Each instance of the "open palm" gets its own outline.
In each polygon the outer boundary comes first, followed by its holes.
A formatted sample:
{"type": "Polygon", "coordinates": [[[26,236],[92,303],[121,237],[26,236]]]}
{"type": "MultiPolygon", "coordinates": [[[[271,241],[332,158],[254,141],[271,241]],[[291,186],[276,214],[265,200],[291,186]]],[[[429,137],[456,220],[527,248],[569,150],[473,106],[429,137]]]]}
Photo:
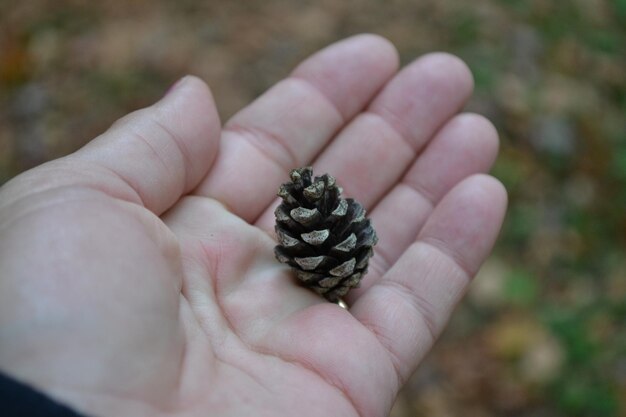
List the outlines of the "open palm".
{"type": "Polygon", "coordinates": [[[0,369],[77,408],[95,416],[321,415],[344,416],[382,416],[388,413],[396,394],[434,342],[470,280],[491,249],[502,220],[507,197],[500,183],[486,175],[497,153],[497,135],[490,123],[478,115],[457,114],[472,91],[471,74],[462,62],[447,54],[427,54],[397,73],[397,54],[387,40],[364,34],[332,45],[305,61],[295,71],[221,127],[209,90],[199,78],[185,77],[156,105],[130,114],[78,152],[25,173],[5,185],[0,192],[0,369]],[[309,164],[336,177],[346,195],[358,199],[367,209],[380,238],[366,278],[347,298],[347,311],[298,286],[286,268],[274,260],[273,213],[278,185],[287,180],[290,169],[309,164]]]}

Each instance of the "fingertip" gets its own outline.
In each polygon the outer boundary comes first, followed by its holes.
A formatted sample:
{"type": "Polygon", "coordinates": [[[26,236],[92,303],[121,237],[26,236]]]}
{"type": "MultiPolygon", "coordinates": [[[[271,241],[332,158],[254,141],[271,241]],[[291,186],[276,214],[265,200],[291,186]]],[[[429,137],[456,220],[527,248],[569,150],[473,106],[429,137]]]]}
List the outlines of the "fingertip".
{"type": "Polygon", "coordinates": [[[441,52],[430,52],[418,58],[418,61],[422,61],[424,65],[436,72],[443,72],[443,75],[455,83],[457,88],[461,88],[464,93],[469,96],[473,92],[474,86],[474,78],[471,70],[467,64],[462,59],[455,55],[445,52],[441,52]]]}
{"type": "Polygon", "coordinates": [[[481,197],[486,201],[490,201],[499,207],[503,206],[506,207],[508,200],[508,196],[507,191],[503,184],[496,178],[488,174],[476,174],[465,180],[475,188],[475,197],[478,201],[481,197]]]}
{"type": "Polygon", "coordinates": [[[189,172],[186,191],[192,189],[207,173],[216,156],[221,128],[221,123],[210,87],[201,78],[191,75],[186,75],[174,84],[162,99],[154,104],[153,108],[158,112],[158,116],[163,122],[164,129],[171,131],[174,138],[178,143],[189,166],[189,172]]]}
{"type": "Polygon", "coordinates": [[[450,94],[462,98],[458,101],[461,105],[472,94],[474,86],[474,79],[471,71],[465,62],[457,56],[444,52],[433,52],[422,55],[404,68],[401,75],[407,78],[413,78],[417,82],[422,82],[426,79],[432,84],[446,91],[450,94]]]}
{"type": "Polygon", "coordinates": [[[399,64],[399,56],[398,52],[392,43],[379,35],[369,34],[361,34],[334,43],[314,54],[303,62],[293,71],[292,76],[307,80],[323,93],[335,106],[345,119],[349,119],[369,101],[372,97],[397,71],[399,64]]]}
{"type": "MultiPolygon", "coordinates": [[[[470,208],[466,211],[467,215],[466,219],[474,219],[476,226],[476,230],[480,230],[479,235],[474,239],[481,242],[477,247],[478,249],[482,248],[482,253],[480,250],[476,252],[476,257],[481,260],[476,262],[476,272],[489,252],[490,252],[500,232],[505,217],[508,204],[508,194],[506,188],[499,180],[492,176],[487,174],[475,174],[464,181],[466,184],[466,194],[461,201],[470,208]]],[[[468,231],[473,229],[469,226],[468,231]]],[[[464,186],[462,182],[459,186],[464,186]]]]}
{"type": "Polygon", "coordinates": [[[508,198],[506,189],[502,183],[494,177],[488,174],[479,173],[469,176],[458,184],[450,191],[446,197],[450,196],[461,209],[472,207],[475,212],[482,217],[488,217],[491,219],[496,220],[502,217],[507,206],[508,198]]]}
{"type": "Polygon", "coordinates": [[[491,183],[491,187],[493,188],[492,193],[495,197],[501,210],[501,218],[500,222],[502,223],[508,207],[508,202],[509,198],[507,189],[502,182],[494,177],[489,175],[485,175],[491,183]]]}
{"type": "Polygon", "coordinates": [[[221,122],[218,115],[214,98],[211,90],[207,83],[198,77],[191,75],[187,75],[181,78],[170,87],[163,98],[154,105],[154,107],[176,111],[179,115],[191,118],[200,122],[211,132],[218,131],[221,127],[221,122]]]}
{"type": "Polygon", "coordinates": [[[499,135],[497,130],[491,121],[484,116],[476,113],[467,112],[469,113],[462,113],[454,117],[450,122],[449,127],[457,131],[461,132],[465,131],[471,133],[465,136],[470,138],[476,147],[486,154],[483,159],[488,161],[490,167],[493,163],[498,153],[500,144],[499,135]]]}
{"type": "Polygon", "coordinates": [[[412,141],[417,149],[431,138],[432,134],[460,110],[465,104],[473,91],[473,79],[467,65],[459,58],[451,54],[438,52],[423,55],[407,65],[387,84],[385,88],[373,101],[369,110],[384,117],[400,134],[412,141]]]}
{"type": "Polygon", "coordinates": [[[469,112],[465,112],[457,115],[452,121],[452,123],[462,126],[463,128],[470,129],[475,131],[479,131],[480,136],[491,137],[495,137],[497,140],[498,133],[494,125],[489,119],[482,115],[477,113],[469,112]]]}
{"type": "Polygon", "coordinates": [[[437,247],[454,259],[470,277],[474,275],[490,252],[500,231],[506,210],[507,196],[504,186],[495,178],[486,174],[475,174],[458,183],[439,203],[418,236],[418,241],[425,242],[437,247]]]}
{"type": "Polygon", "coordinates": [[[370,52],[381,57],[380,63],[386,65],[389,70],[397,71],[400,65],[400,56],[398,51],[394,44],[388,39],[381,35],[373,33],[361,33],[363,34],[358,34],[344,40],[348,42],[358,43],[361,48],[370,50],[370,52]]]}
{"type": "MultiPolygon", "coordinates": [[[[368,64],[378,66],[383,72],[392,73],[398,69],[400,62],[399,54],[396,48],[392,42],[380,35],[369,33],[358,34],[336,42],[320,50],[304,61],[292,72],[295,74],[300,74],[307,73],[312,70],[319,70],[320,58],[340,58],[345,57],[369,60],[368,64]]],[[[350,64],[348,61],[343,64],[350,64]]]]}

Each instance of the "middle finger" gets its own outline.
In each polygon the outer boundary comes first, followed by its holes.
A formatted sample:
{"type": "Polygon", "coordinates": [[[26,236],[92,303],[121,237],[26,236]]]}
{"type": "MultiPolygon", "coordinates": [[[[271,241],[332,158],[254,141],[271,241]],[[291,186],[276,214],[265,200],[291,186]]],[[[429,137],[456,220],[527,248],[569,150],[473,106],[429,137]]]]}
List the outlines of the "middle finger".
{"type": "MultiPolygon", "coordinates": [[[[346,196],[354,198],[368,208],[372,207],[399,179],[421,150],[430,140],[441,126],[461,109],[471,94],[473,87],[473,79],[470,71],[460,59],[446,53],[431,53],[418,59],[409,65],[390,81],[369,107],[345,128],[325,151],[313,163],[317,174],[329,173],[335,177],[343,188],[346,196]]],[[[274,225],[273,212],[279,200],[276,200],[263,214],[255,224],[269,233],[274,225]]]]}

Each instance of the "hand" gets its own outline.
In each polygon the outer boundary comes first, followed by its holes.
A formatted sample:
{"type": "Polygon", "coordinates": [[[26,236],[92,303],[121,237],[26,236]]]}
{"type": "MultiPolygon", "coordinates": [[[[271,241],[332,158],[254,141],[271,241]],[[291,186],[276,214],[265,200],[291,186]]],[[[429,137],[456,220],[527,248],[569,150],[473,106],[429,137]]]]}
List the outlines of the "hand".
{"type": "Polygon", "coordinates": [[[485,174],[495,159],[499,140],[489,121],[474,114],[457,114],[473,90],[470,72],[459,59],[445,54],[427,54],[397,73],[398,55],[386,40],[365,34],[335,44],[308,58],[289,76],[232,118],[222,129],[209,90],[200,79],[185,76],[159,103],[128,115],[78,152],[28,171],[6,184],[0,192],[0,369],[87,413],[100,416],[173,416],[242,415],[381,416],[387,414],[399,390],[430,348],[494,242],[505,212],[506,194],[499,182],[485,174]],[[312,163],[317,174],[332,173],[348,195],[366,205],[380,239],[363,285],[348,296],[349,312],[296,285],[286,267],[274,260],[273,213],[278,185],[287,180],[290,169],[312,163]]]}

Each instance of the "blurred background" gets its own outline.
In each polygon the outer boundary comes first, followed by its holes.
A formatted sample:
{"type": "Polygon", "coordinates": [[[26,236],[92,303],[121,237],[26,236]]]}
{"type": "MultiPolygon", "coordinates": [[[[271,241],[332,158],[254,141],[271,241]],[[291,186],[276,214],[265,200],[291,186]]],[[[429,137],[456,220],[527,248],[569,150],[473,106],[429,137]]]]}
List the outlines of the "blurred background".
{"type": "Polygon", "coordinates": [[[392,417],[586,416],[626,416],[626,0],[420,0],[222,1],[110,0],[106,2],[29,0],[24,2],[0,0],[0,184],[30,167],[72,151],[107,128],[116,118],[159,99],[171,83],[186,73],[198,74],[212,86],[223,119],[228,117],[288,73],[301,59],[331,42],[362,31],[384,35],[396,45],[405,64],[424,52],[443,50],[457,54],[471,66],[476,82],[476,94],[467,109],[486,115],[496,124],[502,139],[501,155],[492,173],[505,183],[510,195],[510,208],[499,244],[470,289],[468,297],[452,318],[451,326],[397,400],[392,417]]]}

